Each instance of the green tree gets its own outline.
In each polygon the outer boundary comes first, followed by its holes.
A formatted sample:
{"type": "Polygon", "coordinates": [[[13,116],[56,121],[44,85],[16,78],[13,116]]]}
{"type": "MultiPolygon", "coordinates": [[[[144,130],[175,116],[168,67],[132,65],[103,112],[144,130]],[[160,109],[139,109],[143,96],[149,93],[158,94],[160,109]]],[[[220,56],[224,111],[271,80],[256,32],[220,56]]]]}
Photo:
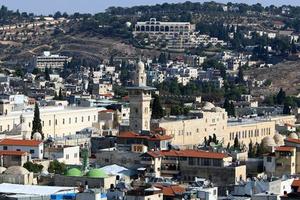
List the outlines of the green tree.
{"type": "Polygon", "coordinates": [[[234,149],[239,150],[240,150],[240,145],[237,133],[236,136],[234,140],[234,149]]]}
{"type": "Polygon", "coordinates": [[[166,64],[167,62],[167,57],[165,52],[161,52],[161,54],[160,54],[158,59],[158,63],[162,64],[166,64]]]}
{"type": "Polygon", "coordinates": [[[154,101],[153,99],[152,110],[152,118],[155,119],[162,119],[160,118],[164,117],[164,111],[161,104],[160,99],[161,98],[157,95],[153,95],[154,101]]]}
{"type": "Polygon", "coordinates": [[[48,171],[51,173],[60,174],[64,174],[66,170],[66,165],[63,163],[58,162],[60,161],[55,160],[53,161],[51,161],[49,165],[48,171]]]}
{"type": "Polygon", "coordinates": [[[43,167],[43,165],[35,163],[33,163],[29,161],[25,163],[24,163],[23,167],[27,169],[29,171],[35,173],[40,173],[42,171],[43,167]]]}
{"type": "Polygon", "coordinates": [[[237,79],[237,83],[244,84],[245,80],[244,82],[244,75],[243,68],[241,67],[239,67],[237,79]]]}
{"type": "Polygon", "coordinates": [[[31,138],[32,138],[34,133],[39,132],[41,134],[42,138],[43,139],[44,139],[44,135],[42,131],[42,125],[41,121],[39,108],[38,103],[35,103],[34,116],[32,123],[32,129],[31,138]]]}
{"type": "Polygon", "coordinates": [[[45,70],[45,80],[50,81],[50,72],[48,67],[46,67],[45,70]]]}
{"type": "Polygon", "coordinates": [[[15,70],[15,76],[22,77],[24,76],[24,74],[23,70],[19,67],[15,70]]]}
{"type": "Polygon", "coordinates": [[[280,90],[277,95],[276,98],[276,103],[280,105],[282,105],[284,103],[286,96],[285,90],[284,92],[282,88],[280,88],[280,90]]]}
{"type": "Polygon", "coordinates": [[[248,157],[251,158],[255,157],[254,149],[252,140],[251,139],[248,147],[248,157]]]}
{"type": "Polygon", "coordinates": [[[284,105],[283,110],[283,114],[286,115],[290,115],[291,113],[291,105],[288,104],[290,103],[285,102],[284,105]]]}
{"type": "Polygon", "coordinates": [[[40,72],[39,68],[34,68],[32,72],[32,74],[36,75],[40,73],[40,72]]]}
{"type": "Polygon", "coordinates": [[[217,139],[215,132],[213,135],[212,141],[216,144],[220,143],[219,142],[217,139]]]}

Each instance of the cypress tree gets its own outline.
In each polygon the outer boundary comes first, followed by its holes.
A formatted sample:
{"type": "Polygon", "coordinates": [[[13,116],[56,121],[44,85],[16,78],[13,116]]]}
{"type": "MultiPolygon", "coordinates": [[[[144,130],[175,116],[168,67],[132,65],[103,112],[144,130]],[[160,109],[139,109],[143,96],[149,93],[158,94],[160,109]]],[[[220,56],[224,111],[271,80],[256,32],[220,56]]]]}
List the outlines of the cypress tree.
{"type": "Polygon", "coordinates": [[[234,148],[236,149],[240,149],[240,144],[238,139],[238,135],[237,134],[234,140],[234,148]]]}
{"type": "Polygon", "coordinates": [[[44,138],[44,134],[42,132],[42,126],[40,116],[39,108],[38,103],[35,103],[34,116],[32,124],[32,129],[31,138],[32,138],[34,133],[39,132],[41,135],[43,140],[44,138]]]}
{"type": "Polygon", "coordinates": [[[64,98],[62,93],[62,89],[60,87],[59,91],[58,100],[63,100],[64,98]]]}
{"type": "Polygon", "coordinates": [[[164,111],[161,104],[160,99],[158,95],[155,95],[153,96],[154,98],[152,106],[152,118],[155,119],[159,119],[163,117],[164,117],[164,111]]]}
{"type": "Polygon", "coordinates": [[[253,158],[254,156],[254,152],[252,140],[251,139],[249,144],[248,151],[248,156],[249,158],[253,158]]]}

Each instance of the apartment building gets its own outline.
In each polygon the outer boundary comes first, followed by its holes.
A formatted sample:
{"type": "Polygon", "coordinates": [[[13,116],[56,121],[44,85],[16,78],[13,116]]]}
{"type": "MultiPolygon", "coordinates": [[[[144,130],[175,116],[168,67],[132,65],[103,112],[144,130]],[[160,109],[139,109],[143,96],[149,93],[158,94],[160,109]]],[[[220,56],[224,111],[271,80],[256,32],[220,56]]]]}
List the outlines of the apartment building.
{"type": "MultiPolygon", "coordinates": [[[[40,116],[42,123],[42,127],[45,138],[50,137],[60,137],[64,136],[71,135],[88,127],[93,127],[94,124],[98,122],[98,114],[99,108],[84,107],[76,107],[51,106],[47,107],[40,107],[40,116]]],[[[34,109],[30,108],[20,111],[15,111],[7,112],[6,115],[0,115],[0,132],[4,132],[6,134],[20,135],[22,137],[30,138],[31,134],[33,117],[34,117],[34,109]]]]}
{"type": "Polygon", "coordinates": [[[281,177],[284,175],[294,175],[296,172],[296,164],[297,166],[296,159],[296,147],[282,146],[281,147],[277,147],[274,152],[264,156],[264,169],[267,174],[271,176],[281,177]]]}
{"type": "Polygon", "coordinates": [[[26,152],[30,154],[32,158],[42,159],[43,158],[44,150],[44,145],[42,141],[31,140],[27,140],[9,139],[4,139],[0,141],[0,151],[9,151],[26,152]]]}
{"type": "Polygon", "coordinates": [[[148,21],[142,22],[137,22],[136,26],[135,24],[135,29],[134,34],[142,33],[146,33],[154,35],[164,35],[171,38],[177,35],[189,36],[190,34],[191,33],[195,31],[195,25],[194,25],[189,22],[167,22],[157,21],[156,18],[152,18],[148,21]]]}
{"type": "Polygon", "coordinates": [[[44,55],[34,57],[33,62],[33,67],[36,68],[41,69],[39,70],[44,71],[46,67],[50,69],[58,69],[62,70],[64,66],[64,64],[71,61],[71,58],[66,56],[57,55],[53,55],[48,51],[46,51],[42,54],[44,55]]]}
{"type": "Polygon", "coordinates": [[[193,181],[196,177],[200,177],[205,178],[210,180],[217,185],[221,186],[227,184],[235,184],[241,180],[246,180],[246,166],[242,165],[232,162],[232,157],[226,154],[222,153],[210,152],[194,150],[168,150],[166,151],[149,151],[141,156],[141,164],[144,164],[151,172],[159,175],[165,177],[174,177],[181,180],[185,182],[193,181]]]}

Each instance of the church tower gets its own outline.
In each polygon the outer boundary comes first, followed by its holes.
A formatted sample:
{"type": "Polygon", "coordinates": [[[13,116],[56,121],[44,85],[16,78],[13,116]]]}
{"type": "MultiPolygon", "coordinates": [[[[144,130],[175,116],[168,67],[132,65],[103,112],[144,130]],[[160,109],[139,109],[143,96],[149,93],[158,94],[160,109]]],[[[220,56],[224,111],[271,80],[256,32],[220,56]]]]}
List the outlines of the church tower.
{"type": "Polygon", "coordinates": [[[132,87],[127,88],[129,93],[130,109],[130,123],[129,121],[130,131],[132,131],[138,133],[143,133],[148,132],[150,131],[151,111],[150,105],[151,101],[151,91],[156,89],[155,88],[147,86],[147,76],[145,71],[145,67],[144,63],[140,60],[136,66],[136,70],[134,76],[134,83],[132,87]]]}

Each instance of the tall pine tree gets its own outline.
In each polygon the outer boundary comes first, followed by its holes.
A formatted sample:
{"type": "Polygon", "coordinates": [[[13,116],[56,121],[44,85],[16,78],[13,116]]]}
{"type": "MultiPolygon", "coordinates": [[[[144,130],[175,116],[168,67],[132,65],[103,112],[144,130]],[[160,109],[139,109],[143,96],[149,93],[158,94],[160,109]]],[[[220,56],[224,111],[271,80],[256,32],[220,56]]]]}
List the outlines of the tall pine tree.
{"type": "Polygon", "coordinates": [[[164,111],[161,104],[160,99],[158,95],[155,95],[153,96],[154,98],[152,106],[152,118],[155,119],[162,119],[160,118],[164,117],[164,111]]]}
{"type": "Polygon", "coordinates": [[[32,129],[31,138],[33,137],[34,133],[39,132],[41,134],[42,138],[43,139],[44,139],[44,135],[42,131],[42,125],[40,117],[40,113],[38,103],[35,103],[34,116],[32,124],[32,129]]]}

